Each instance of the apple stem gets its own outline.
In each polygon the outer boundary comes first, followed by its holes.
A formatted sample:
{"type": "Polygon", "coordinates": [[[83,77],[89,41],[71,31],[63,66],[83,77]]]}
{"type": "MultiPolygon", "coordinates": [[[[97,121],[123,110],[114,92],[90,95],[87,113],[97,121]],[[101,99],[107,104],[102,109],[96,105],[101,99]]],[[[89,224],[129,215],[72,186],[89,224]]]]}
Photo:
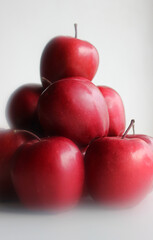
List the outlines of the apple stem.
{"type": "Polygon", "coordinates": [[[23,133],[21,132],[26,133],[27,133],[34,137],[35,138],[39,141],[41,141],[41,139],[35,134],[30,131],[26,130],[15,129],[14,131],[15,133],[19,132],[23,133]]]}
{"type": "Polygon", "coordinates": [[[135,120],[132,126],[133,134],[134,136],[135,134],[135,120]]]}
{"type": "Polygon", "coordinates": [[[75,38],[77,38],[77,24],[75,22],[74,26],[75,30],[75,38]]]}
{"type": "Polygon", "coordinates": [[[133,127],[135,123],[135,121],[136,120],[132,119],[129,126],[128,127],[121,138],[122,139],[124,139],[131,128],[132,127],[134,129],[133,127]]]}
{"type": "Polygon", "coordinates": [[[43,77],[41,78],[44,83],[45,81],[47,86],[48,84],[48,87],[51,83],[47,78],[43,77]]]}

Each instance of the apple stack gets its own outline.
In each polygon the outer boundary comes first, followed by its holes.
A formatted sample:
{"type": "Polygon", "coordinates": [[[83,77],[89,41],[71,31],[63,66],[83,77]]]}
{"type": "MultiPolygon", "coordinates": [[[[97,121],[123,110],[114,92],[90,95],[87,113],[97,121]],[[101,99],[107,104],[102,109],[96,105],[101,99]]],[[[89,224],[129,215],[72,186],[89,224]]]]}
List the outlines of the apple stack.
{"type": "Polygon", "coordinates": [[[75,24],[75,38],[62,36],[53,38],[45,47],[42,54],[40,66],[40,70],[42,85],[38,84],[25,85],[16,90],[10,98],[7,107],[7,117],[12,130],[0,130],[0,195],[1,199],[10,199],[16,194],[23,205],[29,208],[35,208],[60,209],[71,207],[77,203],[85,193],[90,196],[99,203],[117,207],[131,206],[144,198],[150,191],[152,187],[153,173],[153,141],[151,137],[144,135],[129,135],[128,132],[134,124],[133,119],[125,132],[125,114],[122,100],[118,93],[110,87],[102,86],[96,86],[91,82],[95,75],[98,68],[99,60],[99,56],[95,47],[88,42],[77,39],[77,29],[75,24]]]}

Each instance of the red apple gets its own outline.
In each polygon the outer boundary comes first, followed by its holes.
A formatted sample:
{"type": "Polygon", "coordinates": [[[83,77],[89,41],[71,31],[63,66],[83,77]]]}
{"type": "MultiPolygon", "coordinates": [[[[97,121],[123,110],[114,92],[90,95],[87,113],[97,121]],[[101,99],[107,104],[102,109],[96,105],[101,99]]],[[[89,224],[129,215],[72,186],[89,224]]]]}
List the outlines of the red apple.
{"type": "Polygon", "coordinates": [[[110,123],[109,121],[109,129],[108,136],[121,136],[125,130],[125,115],[124,106],[121,98],[119,94],[113,89],[109,87],[105,86],[100,86],[98,87],[102,94],[106,102],[108,109],[110,123]]]}
{"type": "Polygon", "coordinates": [[[82,155],[80,151],[76,145],[70,140],[66,138],[62,137],[51,137],[53,138],[44,139],[40,141],[32,141],[24,145],[19,148],[14,157],[14,166],[12,172],[12,177],[16,191],[21,201],[26,207],[31,208],[46,208],[57,209],[62,208],[69,207],[77,203],[81,195],[83,186],[84,176],[84,165],[82,155]]]}
{"type": "Polygon", "coordinates": [[[126,206],[130,206],[138,202],[145,197],[152,187],[153,181],[153,153],[147,143],[143,140],[138,138],[133,138],[129,139],[124,136],[122,137],[110,137],[100,138],[91,143],[87,150],[85,157],[87,182],[88,190],[92,197],[102,203],[108,205],[120,207],[126,206]]]}
{"type": "Polygon", "coordinates": [[[13,155],[18,148],[20,146],[24,143],[35,138],[34,135],[25,131],[7,130],[0,130],[0,199],[8,199],[14,195],[14,187],[13,187],[10,175],[10,171],[12,162],[12,159],[13,155]]]}
{"type": "Polygon", "coordinates": [[[97,137],[106,136],[108,132],[109,124],[109,119],[107,107],[104,99],[101,93],[97,87],[92,83],[86,79],[74,78],[67,78],[56,82],[51,85],[44,91],[40,97],[38,105],[38,113],[40,122],[45,131],[49,134],[54,135],[58,135],[66,137],[70,139],[76,143],[80,146],[84,145],[84,146],[88,145],[91,140],[97,137]]]}
{"type": "MultiPolygon", "coordinates": [[[[90,43],[76,38],[64,36],[59,36],[50,40],[43,51],[41,58],[40,69],[40,73],[41,77],[43,77],[47,78],[50,82],[54,82],[60,79],[70,77],[78,77],[78,76],[86,78],[90,80],[92,80],[96,73],[99,63],[99,56],[97,51],[95,47],[91,44],[90,43]]],[[[42,83],[44,82],[42,78],[42,83]]]]}
{"type": "Polygon", "coordinates": [[[11,96],[7,105],[7,109],[6,110],[8,121],[11,127],[15,128],[16,129],[25,129],[33,131],[38,130],[40,128],[37,115],[37,111],[36,110],[39,97],[43,90],[42,86],[38,84],[28,84],[22,86],[15,91],[11,96]]]}

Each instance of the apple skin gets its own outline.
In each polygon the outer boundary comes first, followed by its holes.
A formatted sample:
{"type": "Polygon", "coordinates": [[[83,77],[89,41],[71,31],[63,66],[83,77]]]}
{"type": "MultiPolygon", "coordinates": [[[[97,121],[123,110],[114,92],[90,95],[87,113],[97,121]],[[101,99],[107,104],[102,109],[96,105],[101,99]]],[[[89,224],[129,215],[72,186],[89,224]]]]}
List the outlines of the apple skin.
{"type": "Polygon", "coordinates": [[[86,78],[90,80],[92,80],[96,73],[99,63],[99,56],[97,51],[95,47],[91,44],[90,43],[76,38],[63,36],[58,36],[49,41],[45,48],[44,49],[41,57],[40,68],[40,73],[41,77],[44,77],[48,79],[52,83],[58,80],[63,78],[74,77],[78,77],[78,76],[86,78]]]}
{"type": "Polygon", "coordinates": [[[40,128],[37,115],[37,106],[40,95],[43,91],[43,87],[39,84],[28,84],[20,87],[12,94],[8,102],[6,110],[6,113],[8,121],[11,127],[17,129],[24,129],[36,132],[36,133],[39,132],[40,128]]]}
{"type": "MultiPolygon", "coordinates": [[[[86,198],[88,196],[88,192],[86,182],[86,177],[85,175],[83,189],[82,198],[86,198]]],[[[84,161],[85,156],[88,146],[85,147],[81,147],[80,150],[82,154],[83,158],[84,161]]]]}
{"type": "Polygon", "coordinates": [[[141,134],[134,134],[132,135],[127,135],[126,138],[136,138],[144,140],[151,148],[152,152],[153,150],[153,138],[147,135],[141,134]]]}
{"type": "Polygon", "coordinates": [[[103,204],[113,207],[130,207],[141,201],[152,188],[153,180],[153,153],[150,148],[146,142],[140,139],[135,138],[131,139],[116,137],[108,137],[104,138],[100,138],[94,141],[88,148],[85,157],[86,175],[88,190],[92,197],[96,200],[103,204]]]}
{"type": "Polygon", "coordinates": [[[11,178],[10,171],[12,164],[12,159],[13,155],[18,148],[20,146],[26,142],[31,140],[35,137],[28,133],[23,131],[9,130],[2,130],[1,128],[0,133],[0,199],[7,200],[15,196],[15,193],[11,178]]]}
{"type": "Polygon", "coordinates": [[[83,158],[81,153],[77,146],[70,140],[66,138],[62,137],[53,137],[51,138],[47,138],[40,141],[32,141],[22,146],[17,151],[14,157],[14,166],[12,170],[12,177],[16,191],[20,199],[21,203],[25,206],[29,208],[37,209],[51,209],[55,210],[62,209],[70,207],[74,205],[78,202],[81,197],[84,179],[84,167],[83,158]]]}
{"type": "Polygon", "coordinates": [[[97,137],[102,136],[106,136],[108,132],[109,124],[109,118],[108,113],[107,106],[103,97],[101,93],[97,87],[92,83],[85,79],[73,78],[67,79],[63,79],[52,84],[44,91],[40,97],[38,105],[38,114],[40,123],[46,132],[51,135],[57,135],[66,137],[70,139],[75,142],[79,146],[87,146],[91,140],[97,137]]]}
{"type": "Polygon", "coordinates": [[[102,94],[106,102],[108,109],[110,123],[109,121],[109,129],[108,136],[121,136],[125,130],[125,124],[126,126],[125,119],[125,112],[123,103],[121,98],[119,94],[113,89],[109,87],[105,86],[98,86],[98,87],[102,94]]]}

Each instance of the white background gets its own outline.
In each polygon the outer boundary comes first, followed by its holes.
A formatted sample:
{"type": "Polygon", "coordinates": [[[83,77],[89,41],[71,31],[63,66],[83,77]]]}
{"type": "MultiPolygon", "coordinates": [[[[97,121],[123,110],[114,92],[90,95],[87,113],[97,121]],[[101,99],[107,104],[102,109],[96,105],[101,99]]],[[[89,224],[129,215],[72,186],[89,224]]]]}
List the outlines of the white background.
{"type": "MultiPolygon", "coordinates": [[[[43,0],[0,0],[0,127],[8,127],[5,117],[5,108],[7,100],[11,93],[19,86],[26,83],[40,82],[39,71],[39,67],[40,57],[43,49],[48,40],[57,35],[74,35],[73,23],[78,22],[78,37],[88,41],[95,45],[99,52],[100,56],[100,63],[98,71],[93,82],[99,85],[107,85],[112,87],[117,90],[123,99],[125,105],[127,125],[132,117],[136,119],[136,133],[145,133],[153,136],[153,30],[153,0],[43,0]]],[[[131,216],[127,218],[121,214],[114,213],[108,214],[104,211],[95,209],[94,214],[84,210],[79,210],[67,225],[66,216],[35,215],[15,212],[10,213],[10,210],[0,212],[0,229],[1,239],[24,239],[28,240],[51,239],[68,239],[68,231],[74,236],[69,239],[75,239],[76,233],[80,234],[77,239],[90,239],[119,240],[130,239],[134,240],[141,239],[153,240],[153,230],[150,232],[153,225],[153,200],[152,203],[152,211],[148,206],[146,201],[145,206],[139,216],[131,216]],[[75,229],[73,234],[73,226],[81,226],[79,230],[75,229]],[[142,233],[142,226],[145,227],[144,236],[142,233]],[[113,214],[118,216],[117,221],[113,214]],[[121,230],[121,239],[119,236],[121,230]]]]}

